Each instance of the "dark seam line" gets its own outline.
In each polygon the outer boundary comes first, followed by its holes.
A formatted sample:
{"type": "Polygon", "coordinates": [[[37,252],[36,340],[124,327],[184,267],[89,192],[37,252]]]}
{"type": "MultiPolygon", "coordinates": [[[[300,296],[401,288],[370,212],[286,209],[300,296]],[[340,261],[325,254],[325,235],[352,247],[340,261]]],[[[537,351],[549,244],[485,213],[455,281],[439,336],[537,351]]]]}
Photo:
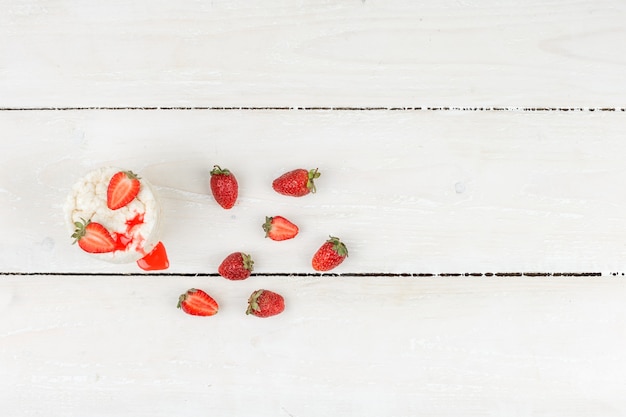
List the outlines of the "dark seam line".
{"type": "MultiPolygon", "coordinates": [[[[485,273],[396,273],[376,272],[374,273],[254,273],[250,276],[263,277],[272,277],[276,276],[281,277],[589,277],[602,276],[602,272],[501,272],[493,273],[489,272],[485,273]]],[[[52,272],[0,272],[0,276],[120,276],[133,277],[152,276],[175,277],[219,277],[218,273],[173,273],[161,272],[139,273],[110,273],[52,272]]],[[[613,277],[619,275],[619,273],[612,273],[613,277]]]]}
{"type": "Polygon", "coordinates": [[[0,107],[0,111],[90,111],[94,110],[103,111],[124,111],[128,110],[149,111],[167,111],[171,110],[186,111],[200,110],[205,111],[450,111],[473,112],[595,112],[626,112],[626,107],[481,107],[461,107],[439,106],[430,107],[426,106],[378,107],[327,106],[306,106],[302,107],[280,106],[96,106],[70,107],[0,107]]]}

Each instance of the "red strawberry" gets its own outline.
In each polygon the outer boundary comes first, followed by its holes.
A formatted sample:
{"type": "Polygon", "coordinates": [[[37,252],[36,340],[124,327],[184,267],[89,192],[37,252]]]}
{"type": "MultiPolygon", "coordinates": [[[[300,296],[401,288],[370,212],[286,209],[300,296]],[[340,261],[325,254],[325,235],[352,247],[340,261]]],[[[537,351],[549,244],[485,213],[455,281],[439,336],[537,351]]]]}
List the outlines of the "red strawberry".
{"type": "Polygon", "coordinates": [[[318,250],[314,255],[312,259],[312,267],[317,271],[328,271],[340,265],[348,255],[348,251],[344,243],[341,242],[339,238],[331,236],[318,250]]]}
{"type": "Polygon", "coordinates": [[[180,295],[177,307],[181,309],[188,314],[198,316],[212,316],[217,314],[219,306],[215,300],[205,292],[199,289],[191,288],[185,294],[180,295]]]}
{"type": "Polygon", "coordinates": [[[321,175],[316,167],[316,169],[308,171],[304,169],[297,169],[286,173],[275,179],[272,184],[273,189],[277,192],[284,195],[298,197],[303,196],[311,192],[315,194],[316,190],[314,180],[321,175]]]}
{"type": "Polygon", "coordinates": [[[254,263],[250,255],[240,252],[234,252],[227,256],[222,262],[218,268],[218,273],[225,278],[232,280],[242,280],[249,277],[253,268],[254,263]]]}
{"type": "Polygon", "coordinates": [[[210,184],[213,195],[218,204],[225,209],[229,209],[233,207],[238,197],[238,184],[234,175],[227,169],[223,169],[216,165],[210,173],[211,177],[210,184]]]}
{"type": "Polygon", "coordinates": [[[107,206],[112,210],[116,210],[125,206],[131,202],[137,195],[140,189],[140,184],[139,177],[131,171],[120,171],[113,175],[109,183],[107,191],[107,206]]]}
{"type": "Polygon", "coordinates": [[[74,224],[76,228],[71,237],[75,239],[73,243],[78,242],[78,245],[85,251],[89,253],[106,253],[114,251],[116,248],[116,244],[114,239],[105,227],[99,223],[88,221],[81,218],[82,222],[75,222],[74,224]]]}
{"type": "Polygon", "coordinates": [[[266,237],[276,241],[280,241],[289,239],[293,238],[298,234],[299,230],[297,226],[285,218],[281,216],[276,216],[272,217],[266,217],[266,221],[263,225],[263,229],[266,233],[266,237]]]}
{"type": "Polygon", "coordinates": [[[137,265],[142,269],[147,271],[158,270],[163,270],[169,268],[169,260],[167,256],[167,252],[162,242],[158,242],[156,246],[146,255],[142,258],[136,261],[137,265]]]}
{"type": "Polygon", "coordinates": [[[284,299],[281,295],[271,291],[262,289],[259,289],[251,294],[248,301],[248,306],[246,312],[247,315],[251,314],[260,317],[270,317],[279,314],[284,311],[284,299]]]}

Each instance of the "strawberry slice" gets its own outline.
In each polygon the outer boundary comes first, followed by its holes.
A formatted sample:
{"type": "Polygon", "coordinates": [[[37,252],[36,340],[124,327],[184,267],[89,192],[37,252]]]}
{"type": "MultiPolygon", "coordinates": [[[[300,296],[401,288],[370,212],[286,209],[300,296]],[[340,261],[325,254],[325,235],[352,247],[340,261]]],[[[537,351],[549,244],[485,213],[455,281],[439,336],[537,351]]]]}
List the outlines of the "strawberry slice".
{"type": "Polygon", "coordinates": [[[137,195],[140,189],[140,179],[136,174],[131,171],[121,171],[113,175],[109,183],[107,191],[107,206],[112,210],[116,210],[125,206],[131,202],[137,195]]]}
{"type": "Polygon", "coordinates": [[[217,302],[212,297],[202,290],[191,288],[185,294],[180,295],[177,307],[184,311],[185,313],[197,316],[212,316],[217,314],[219,306],[217,302]]]}
{"type": "Polygon", "coordinates": [[[266,233],[266,237],[268,237],[273,240],[278,241],[286,240],[294,238],[298,234],[299,230],[297,226],[285,218],[281,216],[275,216],[273,217],[266,217],[266,222],[262,225],[263,229],[266,233]]]}
{"type": "Polygon", "coordinates": [[[81,218],[82,222],[75,222],[74,224],[76,228],[73,235],[71,237],[75,239],[73,244],[78,242],[80,248],[89,253],[106,253],[114,251],[116,247],[115,241],[111,235],[105,227],[99,223],[88,221],[81,218]]]}
{"type": "Polygon", "coordinates": [[[163,270],[169,268],[169,261],[165,247],[162,242],[158,242],[158,244],[153,248],[151,252],[136,262],[138,266],[142,269],[147,271],[156,270],[163,270]]]}

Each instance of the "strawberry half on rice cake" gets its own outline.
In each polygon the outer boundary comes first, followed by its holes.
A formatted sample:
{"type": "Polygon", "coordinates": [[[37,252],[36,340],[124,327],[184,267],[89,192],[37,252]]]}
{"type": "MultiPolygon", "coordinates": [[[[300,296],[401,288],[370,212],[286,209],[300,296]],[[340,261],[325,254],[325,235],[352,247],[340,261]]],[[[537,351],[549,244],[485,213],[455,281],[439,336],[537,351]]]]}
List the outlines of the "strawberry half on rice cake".
{"type": "Polygon", "coordinates": [[[150,183],[132,172],[112,167],[104,167],[90,172],[78,181],[73,187],[65,207],[67,221],[72,231],[73,242],[85,252],[98,259],[114,263],[124,263],[137,262],[138,266],[145,270],[160,270],[169,268],[169,262],[163,245],[159,240],[161,220],[160,206],[150,183]]]}

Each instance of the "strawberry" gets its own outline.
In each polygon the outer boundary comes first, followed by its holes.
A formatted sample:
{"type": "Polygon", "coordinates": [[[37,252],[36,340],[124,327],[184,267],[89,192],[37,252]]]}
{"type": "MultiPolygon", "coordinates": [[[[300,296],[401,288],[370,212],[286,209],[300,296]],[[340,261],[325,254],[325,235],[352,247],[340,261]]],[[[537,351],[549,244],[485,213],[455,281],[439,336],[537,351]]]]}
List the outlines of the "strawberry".
{"type": "Polygon", "coordinates": [[[140,184],[139,177],[131,171],[120,171],[113,175],[109,183],[107,191],[107,206],[112,210],[116,210],[125,206],[131,202],[137,195],[140,189],[140,184]]]}
{"type": "Polygon", "coordinates": [[[315,193],[316,191],[314,180],[322,175],[320,174],[317,168],[313,170],[298,169],[287,172],[274,180],[272,186],[275,191],[281,194],[289,196],[300,197],[310,193],[310,192],[315,193]]]}
{"type": "Polygon", "coordinates": [[[89,253],[106,253],[114,251],[116,248],[116,242],[106,228],[99,223],[88,221],[81,218],[82,222],[75,222],[74,224],[76,228],[71,237],[75,239],[73,244],[77,242],[80,248],[89,253]]]}
{"type": "Polygon", "coordinates": [[[238,184],[234,175],[227,169],[223,169],[216,165],[210,173],[211,175],[210,186],[214,197],[217,203],[225,209],[229,209],[233,207],[238,197],[238,184]]]}
{"type": "Polygon", "coordinates": [[[273,316],[279,314],[284,311],[284,299],[281,295],[271,291],[262,289],[259,289],[251,294],[248,300],[248,306],[246,312],[247,315],[251,314],[258,317],[264,317],[262,318],[273,316]]]}
{"type": "Polygon", "coordinates": [[[266,233],[266,237],[276,241],[280,241],[289,239],[294,238],[298,234],[299,230],[297,226],[285,218],[281,216],[276,216],[272,217],[266,217],[266,222],[262,225],[263,229],[266,233]]]}
{"type": "Polygon", "coordinates": [[[177,307],[188,314],[198,316],[212,316],[217,314],[219,306],[217,302],[212,297],[202,290],[191,288],[185,293],[179,296],[178,304],[177,307]]]}
{"type": "Polygon", "coordinates": [[[156,246],[146,255],[142,258],[136,261],[137,265],[142,269],[147,271],[158,270],[163,270],[169,268],[169,261],[165,247],[162,242],[158,242],[156,246]]]}
{"type": "Polygon", "coordinates": [[[328,271],[340,265],[348,255],[348,251],[345,245],[339,238],[331,236],[317,251],[312,258],[312,267],[317,271],[328,271]]]}
{"type": "Polygon", "coordinates": [[[254,263],[250,255],[240,252],[234,252],[227,256],[218,267],[218,273],[225,278],[232,280],[243,280],[249,277],[253,268],[254,263]]]}

